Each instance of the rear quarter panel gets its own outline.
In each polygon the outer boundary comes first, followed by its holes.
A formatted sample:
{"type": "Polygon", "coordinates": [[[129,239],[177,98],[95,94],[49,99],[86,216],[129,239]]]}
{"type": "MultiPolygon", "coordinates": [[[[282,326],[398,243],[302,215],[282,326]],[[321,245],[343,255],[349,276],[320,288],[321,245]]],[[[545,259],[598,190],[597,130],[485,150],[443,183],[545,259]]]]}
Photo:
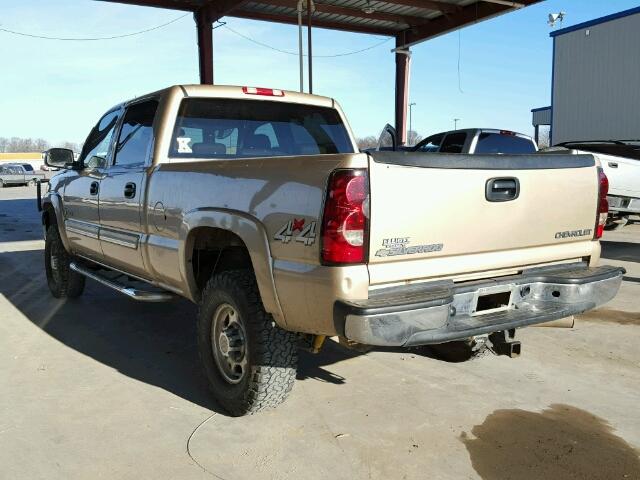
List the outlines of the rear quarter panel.
{"type": "MultiPolygon", "coordinates": [[[[313,324],[316,316],[330,322],[332,318],[326,318],[327,307],[320,313],[311,311],[305,305],[317,303],[319,289],[310,279],[314,270],[325,268],[320,266],[320,224],[327,180],[330,173],[336,168],[367,167],[366,154],[328,155],[222,160],[199,160],[162,163],[155,166],[150,176],[146,213],[147,234],[146,263],[152,275],[162,283],[193,298],[192,287],[189,281],[189,252],[183,252],[187,231],[195,226],[192,217],[208,225],[216,219],[225,218],[222,228],[238,232],[243,221],[250,221],[258,225],[256,231],[263,232],[268,250],[265,254],[250,250],[264,303],[268,307],[266,282],[275,280],[279,304],[267,309],[277,316],[281,308],[288,329],[309,329],[296,323],[313,324]],[[303,227],[315,223],[315,239],[311,242],[295,241],[303,227]],[[298,227],[288,242],[275,238],[289,222],[298,227]],[[308,314],[312,318],[300,318],[308,314]]],[[[335,294],[331,292],[326,297],[332,300],[326,304],[332,304],[335,294]]],[[[365,291],[368,283],[365,277],[365,291]]]]}

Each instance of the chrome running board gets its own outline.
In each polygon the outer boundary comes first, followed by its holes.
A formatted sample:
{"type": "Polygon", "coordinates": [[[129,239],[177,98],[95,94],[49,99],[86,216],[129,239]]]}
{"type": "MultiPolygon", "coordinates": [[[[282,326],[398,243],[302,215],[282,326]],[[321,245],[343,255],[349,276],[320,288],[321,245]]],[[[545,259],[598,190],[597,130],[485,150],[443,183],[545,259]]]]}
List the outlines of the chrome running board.
{"type": "Polygon", "coordinates": [[[169,301],[175,298],[173,294],[166,292],[151,292],[130,287],[107,278],[97,273],[72,262],[69,266],[74,271],[84,276],[96,281],[133,299],[138,301],[149,302],[162,302],[169,301]]]}

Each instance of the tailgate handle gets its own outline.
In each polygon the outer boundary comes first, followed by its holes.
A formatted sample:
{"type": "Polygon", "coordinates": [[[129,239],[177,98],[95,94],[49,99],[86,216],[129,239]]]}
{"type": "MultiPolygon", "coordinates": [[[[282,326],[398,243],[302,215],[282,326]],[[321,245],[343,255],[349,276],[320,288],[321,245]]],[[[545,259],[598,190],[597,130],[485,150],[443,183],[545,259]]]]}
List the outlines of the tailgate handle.
{"type": "Polygon", "coordinates": [[[612,168],[618,168],[618,163],[614,162],[608,162],[608,166],[612,168]]]}
{"type": "Polygon", "coordinates": [[[519,179],[512,177],[501,177],[499,178],[493,178],[488,180],[486,184],[486,188],[485,192],[487,200],[491,202],[501,202],[513,200],[519,197],[520,189],[519,179]]]}

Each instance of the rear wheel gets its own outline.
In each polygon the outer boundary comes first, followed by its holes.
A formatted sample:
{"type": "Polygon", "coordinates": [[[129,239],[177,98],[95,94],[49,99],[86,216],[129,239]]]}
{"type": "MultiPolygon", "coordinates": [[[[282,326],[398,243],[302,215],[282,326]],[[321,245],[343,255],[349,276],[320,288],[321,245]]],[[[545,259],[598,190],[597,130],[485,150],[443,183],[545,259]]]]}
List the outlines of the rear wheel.
{"type": "Polygon", "coordinates": [[[78,297],[83,293],[85,285],[85,277],[70,269],[71,257],[65,249],[56,226],[52,224],[47,228],[45,242],[45,267],[48,286],[52,294],[56,298],[74,298],[78,297]]]}
{"type": "Polygon", "coordinates": [[[29,179],[28,186],[35,186],[37,182],[36,179],[31,179],[30,181],[29,179]]]}
{"type": "Polygon", "coordinates": [[[232,415],[237,416],[253,413],[276,406],[284,401],[292,389],[296,374],[297,358],[296,335],[278,327],[271,316],[264,310],[253,272],[249,270],[235,270],[212,275],[203,293],[198,316],[198,346],[202,364],[214,397],[219,404],[232,415]]]}

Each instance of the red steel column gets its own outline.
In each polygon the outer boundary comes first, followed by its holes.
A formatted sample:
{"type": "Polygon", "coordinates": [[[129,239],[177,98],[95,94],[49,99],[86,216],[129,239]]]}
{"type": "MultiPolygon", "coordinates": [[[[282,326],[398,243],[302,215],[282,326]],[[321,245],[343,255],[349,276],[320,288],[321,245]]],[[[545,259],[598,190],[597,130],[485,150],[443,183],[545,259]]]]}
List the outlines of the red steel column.
{"type": "MultiPolygon", "coordinates": [[[[407,141],[407,117],[409,86],[410,60],[410,55],[403,53],[398,53],[397,50],[395,54],[396,68],[395,95],[395,127],[399,144],[404,145],[407,141]]],[[[404,46],[404,40],[399,34],[396,38],[396,48],[404,46]]]]}
{"type": "Polygon", "coordinates": [[[200,84],[213,84],[213,62],[212,19],[207,8],[202,8],[194,13],[197,29],[198,51],[199,62],[200,84]]]}

